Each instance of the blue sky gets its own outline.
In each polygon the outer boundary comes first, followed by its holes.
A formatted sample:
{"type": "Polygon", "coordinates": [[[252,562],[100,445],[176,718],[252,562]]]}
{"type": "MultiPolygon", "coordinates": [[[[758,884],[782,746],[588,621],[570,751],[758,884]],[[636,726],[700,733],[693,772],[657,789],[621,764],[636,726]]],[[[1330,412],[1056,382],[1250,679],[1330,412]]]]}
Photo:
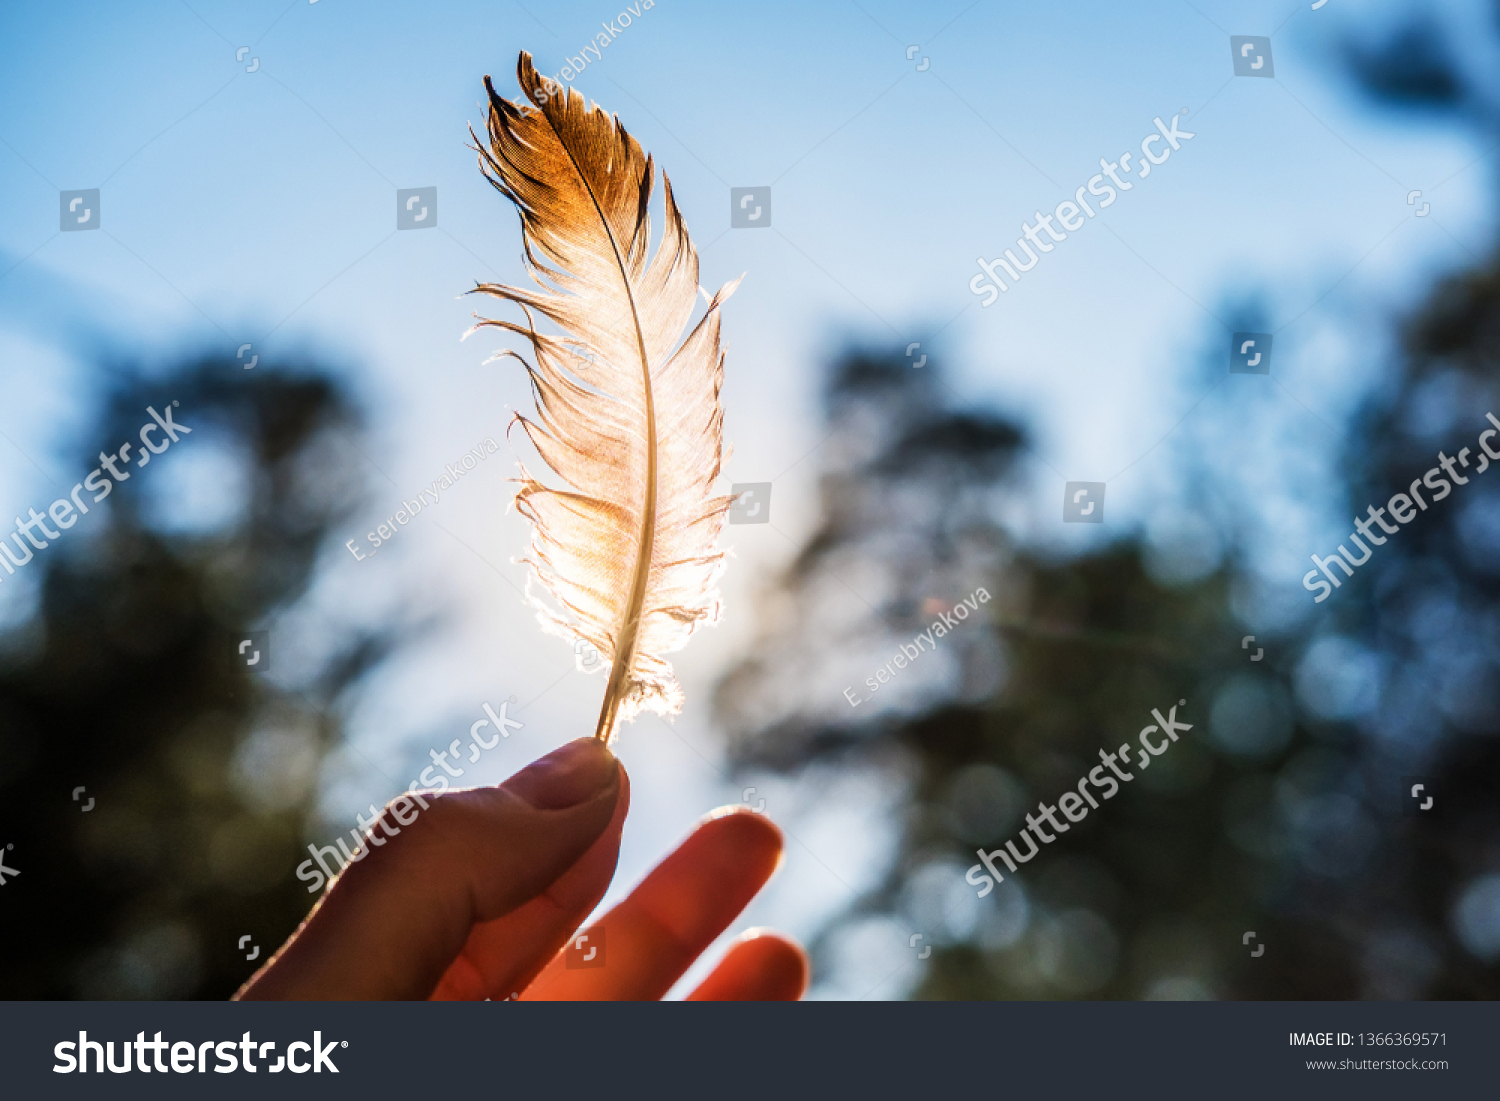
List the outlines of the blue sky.
{"type": "MultiPolygon", "coordinates": [[[[1015,521],[1022,534],[1065,550],[1133,528],[1180,533],[1194,512],[1174,479],[1182,441],[1220,425],[1228,474],[1289,535],[1264,550],[1268,593],[1296,587],[1307,550],[1346,530],[1322,495],[1340,417],[1380,372],[1394,317],[1438,273],[1471,264],[1493,241],[1493,163],[1463,130],[1373,110],[1354,95],[1337,54],[1343,36],[1378,37],[1406,7],[1393,3],[997,3],[662,3],[637,17],[573,85],[617,114],[668,173],[699,250],[705,287],[747,274],[726,310],[728,482],[774,481],[773,525],[729,528],[728,620],[680,656],[689,708],[671,729],[648,717],[623,735],[636,795],[616,890],[636,879],[700,812],[743,795],[726,781],[706,709],[708,686],[749,637],[754,586],[790,557],[813,518],[820,428],[814,399],[825,357],[847,336],[932,352],[962,397],[998,402],[1032,419],[1032,491],[1015,521]],[[996,257],[1037,209],[1047,211],[1182,108],[1192,140],[987,309],[967,289],[978,256],[996,257]],[[1276,336],[1274,380],[1214,377],[1234,327],[1256,310],[1276,336]],[[1108,528],[1056,522],[1063,480],[1108,480],[1108,528]],[[1273,35],[1275,80],[1232,77],[1228,34],[1273,35]],[[729,229],[729,188],[770,185],[775,201],[769,230],[729,229]],[[1247,413],[1266,429],[1259,442],[1233,438],[1247,413]],[[1405,197],[1415,189],[1432,208],[1420,221],[1405,197]]],[[[522,280],[517,217],[477,172],[465,127],[480,124],[483,74],[510,96],[520,48],[553,74],[622,9],[600,3],[162,0],[130,5],[9,6],[0,12],[0,312],[0,492],[20,508],[43,497],[56,458],[88,415],[73,383],[95,335],[163,361],[174,351],[252,349],[269,366],[303,348],[328,354],[374,409],[371,517],[339,538],[356,538],[486,436],[497,438],[528,396],[515,365],[484,364],[500,335],[459,340],[479,302],[458,297],[477,280],[522,280]],[[101,232],[58,233],[58,190],[100,188],[101,232]],[[438,187],[436,230],[396,232],[396,189],[438,187]]],[[[447,609],[449,622],[370,685],[350,719],[356,750],[329,767],[324,803],[335,830],[478,716],[481,702],[517,696],[527,728],[480,766],[493,781],[558,743],[589,732],[602,683],[574,673],[567,645],[541,636],[519,598],[526,525],[507,508],[514,450],[507,446],[373,561],[330,545],[321,584],[283,628],[315,649],[319,623],[382,618],[406,607],[447,609]]],[[[760,786],[795,835],[781,878],[747,916],[804,935],[878,870],[883,792],[877,782],[839,776],[829,794],[760,786]]],[[[1464,53],[1492,40],[1484,4],[1442,3],[1471,33],[1456,44],[1464,53]]],[[[875,959],[851,967],[881,997],[907,981],[875,959]]],[[[211,497],[213,480],[186,472],[165,484],[211,497]]]]}

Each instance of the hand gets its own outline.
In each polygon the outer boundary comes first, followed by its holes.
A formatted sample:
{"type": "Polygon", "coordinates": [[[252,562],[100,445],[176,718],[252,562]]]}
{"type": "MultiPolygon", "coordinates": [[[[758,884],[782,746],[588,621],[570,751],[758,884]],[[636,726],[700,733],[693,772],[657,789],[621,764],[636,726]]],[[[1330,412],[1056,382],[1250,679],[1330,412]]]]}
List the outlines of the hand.
{"type": "MultiPolygon", "coordinates": [[[[421,999],[622,1000],[659,999],[746,906],[780,863],[781,833],[763,815],[727,809],[710,816],[629,895],[593,928],[605,930],[606,967],[568,970],[560,951],[603,896],[613,875],[630,794],[625,769],[600,742],[580,738],[532,764],[500,786],[422,795],[428,807],[401,806],[405,827],[386,809],[366,840],[367,855],[345,867],[295,934],[236,995],[243,999],[421,999]]],[[[690,1000],[796,1000],[805,988],[809,966],[800,948],[780,935],[750,932],[739,939],[690,1000]]]]}

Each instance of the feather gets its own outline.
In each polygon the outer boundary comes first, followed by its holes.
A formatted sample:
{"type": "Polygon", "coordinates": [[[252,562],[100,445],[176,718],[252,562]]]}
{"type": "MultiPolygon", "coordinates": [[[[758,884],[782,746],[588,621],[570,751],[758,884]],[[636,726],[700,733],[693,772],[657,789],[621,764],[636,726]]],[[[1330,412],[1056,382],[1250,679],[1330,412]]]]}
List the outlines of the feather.
{"type": "Polygon", "coordinates": [[[527,592],[546,630],[591,644],[604,659],[608,679],[595,736],[609,743],[618,725],[646,709],[665,715],[679,712],[684,696],[665,655],[681,648],[700,624],[717,622],[722,610],[716,584],[725,562],[717,543],[732,497],[712,495],[723,461],[721,390],[720,307],[739,281],[723,286],[684,340],[699,290],[697,256],[664,173],[664,232],[654,255],[648,257],[651,229],[648,207],[654,181],[654,163],[615,118],[538,74],[524,51],[518,61],[518,79],[531,103],[513,103],[497,95],[489,78],[488,149],[475,138],[481,169],[495,187],[517,205],[522,224],[526,266],[537,290],[483,283],[474,288],[522,307],[525,324],[482,318],[474,327],[495,326],[528,339],[536,366],[509,351],[530,373],[536,416],[516,416],[543,462],[568,488],[546,487],[522,467],[515,504],[534,527],[527,564],[561,610],[527,592]],[[563,330],[559,336],[537,331],[535,314],[563,330]]]}

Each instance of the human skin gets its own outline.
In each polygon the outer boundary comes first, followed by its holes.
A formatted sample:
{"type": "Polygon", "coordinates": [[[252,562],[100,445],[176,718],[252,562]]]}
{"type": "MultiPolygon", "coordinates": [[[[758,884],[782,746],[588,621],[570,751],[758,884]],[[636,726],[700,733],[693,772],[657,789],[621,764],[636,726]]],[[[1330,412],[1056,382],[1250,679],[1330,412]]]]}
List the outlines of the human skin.
{"type": "MultiPolygon", "coordinates": [[[[783,850],[781,833],[766,817],[740,808],[712,813],[618,905],[589,929],[605,931],[606,967],[568,969],[561,951],[605,893],[614,872],[629,799],[629,781],[622,764],[597,740],[580,738],[543,757],[499,786],[424,795],[429,807],[407,826],[398,826],[387,808],[380,820],[389,839],[340,873],[299,929],[237,993],[236,999],[632,1000],[659,999],[732,922],[776,870],[783,850]]],[[[807,986],[808,963],[800,947],[778,934],[752,930],[740,937],[688,1000],[796,1000],[807,986]]]]}

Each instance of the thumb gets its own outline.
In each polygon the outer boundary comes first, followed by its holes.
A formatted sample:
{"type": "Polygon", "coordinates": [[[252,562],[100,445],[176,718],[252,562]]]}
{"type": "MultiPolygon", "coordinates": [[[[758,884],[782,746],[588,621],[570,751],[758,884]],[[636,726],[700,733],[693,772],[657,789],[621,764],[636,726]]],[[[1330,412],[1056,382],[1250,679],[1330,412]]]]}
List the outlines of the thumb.
{"type": "Polygon", "coordinates": [[[427,807],[399,827],[388,806],[361,846],[367,852],[343,870],[297,932],[236,997],[250,999],[426,999],[463,946],[473,925],[506,915],[546,889],[588,850],[609,824],[620,792],[620,773],[612,753],[595,739],[577,739],[527,767],[501,786],[422,795],[427,807]]]}

